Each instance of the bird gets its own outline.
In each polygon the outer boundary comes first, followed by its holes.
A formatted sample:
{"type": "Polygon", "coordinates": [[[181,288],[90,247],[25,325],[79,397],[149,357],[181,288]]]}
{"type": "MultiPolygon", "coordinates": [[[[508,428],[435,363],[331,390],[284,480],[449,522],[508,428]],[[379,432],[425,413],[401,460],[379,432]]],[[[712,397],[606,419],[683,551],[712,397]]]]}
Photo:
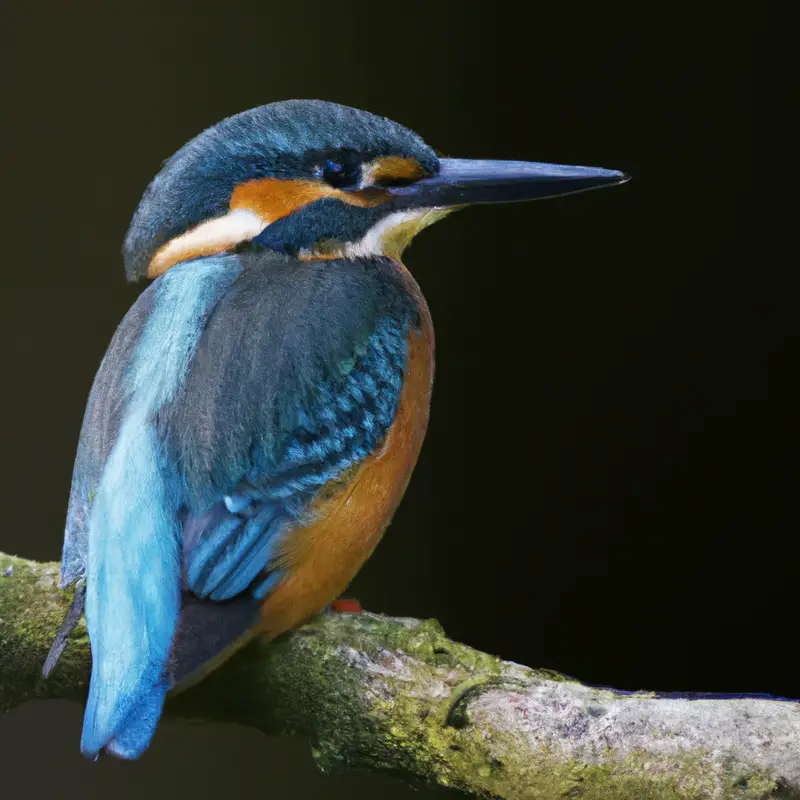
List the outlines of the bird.
{"type": "Polygon", "coordinates": [[[434,370],[434,332],[426,300],[400,258],[415,234],[454,211],[475,204],[535,200],[624,183],[629,176],[617,170],[530,162],[442,158],[418,134],[385,117],[323,100],[286,100],[263,105],[226,118],[193,138],[168,159],[143,194],[123,243],[123,263],[128,281],[149,281],[114,333],[90,390],[77,449],[66,519],[61,572],[61,587],[75,586],[74,600],[43,669],[52,672],[75,624],[84,615],[93,661],[79,749],[90,760],[103,752],[122,759],[137,759],[150,745],[168,693],[202,677],[253,637],[275,638],[325,610],[345,589],[379,542],[405,492],[427,431],[434,370]]]}

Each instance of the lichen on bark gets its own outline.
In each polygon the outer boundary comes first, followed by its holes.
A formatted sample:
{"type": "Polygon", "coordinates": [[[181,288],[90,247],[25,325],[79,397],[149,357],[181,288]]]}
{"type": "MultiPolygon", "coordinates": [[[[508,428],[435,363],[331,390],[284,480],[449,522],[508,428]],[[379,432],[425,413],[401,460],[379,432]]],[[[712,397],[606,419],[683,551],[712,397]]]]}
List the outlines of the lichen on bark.
{"type": "MultiPolygon", "coordinates": [[[[690,798],[751,799],[800,797],[800,707],[797,703],[758,699],[666,699],[649,692],[629,694],[590,687],[546,669],[537,670],[514,664],[448,639],[438,622],[364,614],[326,614],[269,644],[255,640],[200,683],[168,699],[165,713],[198,719],[233,721],[259,728],[269,735],[296,734],[309,738],[318,765],[325,771],[359,768],[389,771],[414,781],[458,789],[477,796],[515,800],[548,798],[686,800],[690,798]]],[[[89,649],[85,627],[80,623],[50,680],[40,677],[47,650],[70,601],[70,593],[57,590],[58,564],[38,564],[0,554],[0,711],[33,698],[60,697],[82,700],[88,683],[89,649]]]]}

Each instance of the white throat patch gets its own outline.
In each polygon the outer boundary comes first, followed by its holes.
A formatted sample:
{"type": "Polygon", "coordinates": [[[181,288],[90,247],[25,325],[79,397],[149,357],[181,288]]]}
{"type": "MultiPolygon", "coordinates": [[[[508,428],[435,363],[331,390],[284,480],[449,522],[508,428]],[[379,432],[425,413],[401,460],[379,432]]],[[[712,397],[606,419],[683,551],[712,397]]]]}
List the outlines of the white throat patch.
{"type": "Polygon", "coordinates": [[[343,257],[366,257],[380,255],[399,258],[417,233],[455,210],[453,207],[433,207],[406,211],[393,212],[371,227],[360,241],[345,245],[343,257]]]}

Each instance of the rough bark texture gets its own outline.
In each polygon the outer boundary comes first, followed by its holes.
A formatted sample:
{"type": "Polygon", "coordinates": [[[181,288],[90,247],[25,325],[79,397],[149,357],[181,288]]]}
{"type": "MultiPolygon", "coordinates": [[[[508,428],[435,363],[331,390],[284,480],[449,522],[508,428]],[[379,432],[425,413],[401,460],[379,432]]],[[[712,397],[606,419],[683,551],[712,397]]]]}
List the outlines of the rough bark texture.
{"type": "MultiPolygon", "coordinates": [[[[516,798],[670,798],[800,798],[800,703],[758,699],[662,699],[644,691],[633,695],[591,688],[563,676],[510,663],[449,640],[437,622],[362,614],[327,614],[270,645],[254,642],[198,685],[168,700],[167,713],[195,719],[237,721],[273,734],[299,734],[310,738],[317,763],[324,770],[359,768],[385,770],[417,780],[486,797],[516,798]]],[[[85,698],[90,651],[84,625],[80,623],[50,680],[41,679],[41,666],[71,597],[57,589],[58,564],[41,564],[0,555],[0,713],[31,698],[85,698]]]]}

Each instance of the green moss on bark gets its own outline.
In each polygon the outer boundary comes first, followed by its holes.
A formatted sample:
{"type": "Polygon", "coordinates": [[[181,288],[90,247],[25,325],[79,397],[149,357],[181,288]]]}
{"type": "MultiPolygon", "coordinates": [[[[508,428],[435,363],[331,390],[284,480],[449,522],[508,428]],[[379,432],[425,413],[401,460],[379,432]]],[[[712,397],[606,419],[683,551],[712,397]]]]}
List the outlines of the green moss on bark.
{"type": "Polygon", "coordinates": [[[81,700],[85,695],[88,685],[88,639],[83,622],[79,623],[55,673],[46,682],[41,675],[41,670],[55,634],[71,602],[72,591],[63,592],[58,588],[59,574],[59,563],[37,563],[0,554],[0,657],[4,666],[0,670],[0,711],[5,711],[29,699],[53,697],[81,700]]]}
{"type": "MultiPolygon", "coordinates": [[[[192,718],[242,722],[272,734],[299,734],[309,737],[317,763],[326,771],[359,768],[386,770],[416,781],[509,800],[564,798],[587,800],[747,800],[797,797],[782,785],[800,786],[800,774],[791,748],[800,744],[794,705],[748,706],[745,717],[773,747],[744,753],[745,765],[733,759],[743,755],[728,705],[719,706],[719,717],[710,717],[708,745],[688,746],[686,725],[676,727],[664,701],[647,699],[647,693],[625,698],[611,691],[593,690],[549,670],[530,670],[449,640],[437,622],[385,618],[370,614],[327,614],[270,644],[255,640],[199,684],[167,700],[167,713],[192,718]],[[600,719],[613,735],[592,738],[585,732],[600,719]],[[613,717],[641,706],[649,703],[643,717],[613,717]],[[562,719],[579,720],[578,732],[560,728],[562,719]],[[725,725],[730,739],[719,740],[715,724],[725,725]],[[764,767],[765,751],[776,765],[772,772],[764,767]]],[[[35,564],[0,554],[0,711],[33,698],[58,697],[83,700],[88,682],[89,646],[84,625],[80,622],[49,681],[40,676],[50,644],[71,601],[71,593],[57,590],[58,564],[35,564]]]]}

